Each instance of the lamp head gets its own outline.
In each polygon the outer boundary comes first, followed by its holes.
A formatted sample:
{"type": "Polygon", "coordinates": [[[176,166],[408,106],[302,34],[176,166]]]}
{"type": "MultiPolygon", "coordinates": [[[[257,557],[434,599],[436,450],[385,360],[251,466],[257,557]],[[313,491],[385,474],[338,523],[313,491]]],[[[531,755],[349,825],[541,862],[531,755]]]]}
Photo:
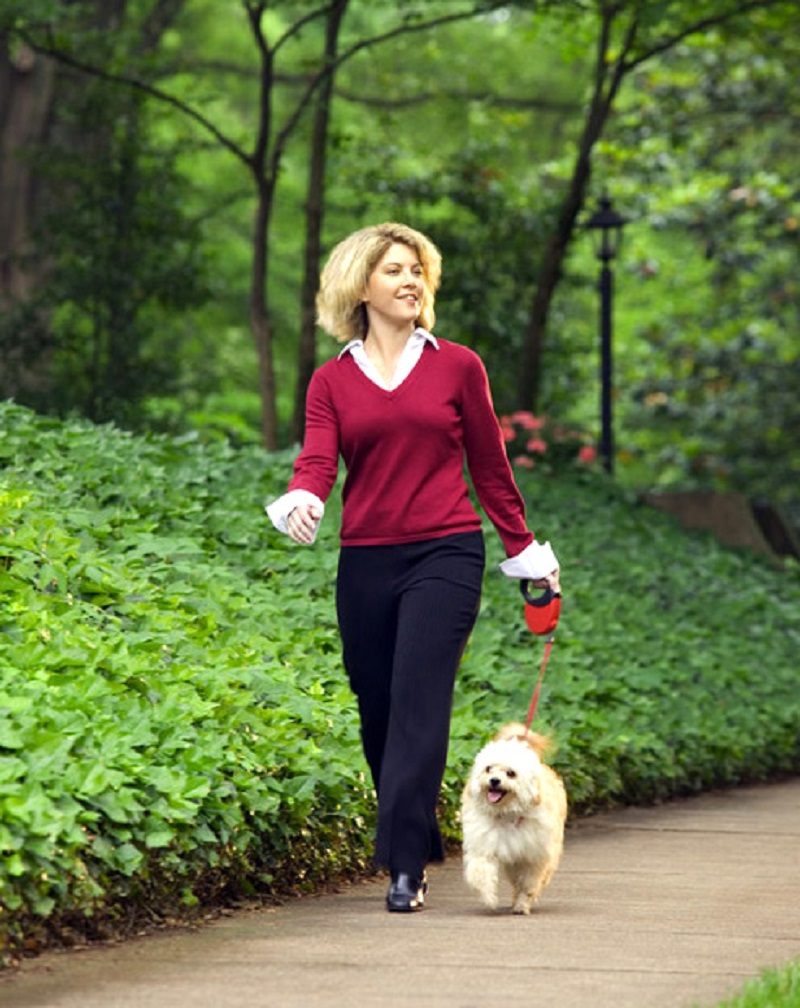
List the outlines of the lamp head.
{"type": "Polygon", "coordinates": [[[586,227],[599,236],[595,241],[595,251],[598,259],[608,262],[616,257],[620,249],[622,238],[622,230],[628,220],[614,210],[610,197],[605,192],[599,199],[599,207],[592,215],[586,223],[586,227]]]}

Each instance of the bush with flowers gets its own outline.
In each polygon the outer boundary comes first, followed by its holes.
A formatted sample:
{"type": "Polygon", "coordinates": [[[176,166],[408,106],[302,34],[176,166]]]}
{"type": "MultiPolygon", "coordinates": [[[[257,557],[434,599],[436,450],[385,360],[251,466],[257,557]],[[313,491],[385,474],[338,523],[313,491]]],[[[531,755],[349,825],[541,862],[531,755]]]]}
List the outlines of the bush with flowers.
{"type": "Polygon", "coordinates": [[[591,466],[597,459],[598,454],[589,434],[574,427],[556,422],[546,416],[537,417],[531,411],[518,411],[500,417],[500,424],[511,464],[516,468],[536,469],[551,473],[568,466],[591,466]]]}

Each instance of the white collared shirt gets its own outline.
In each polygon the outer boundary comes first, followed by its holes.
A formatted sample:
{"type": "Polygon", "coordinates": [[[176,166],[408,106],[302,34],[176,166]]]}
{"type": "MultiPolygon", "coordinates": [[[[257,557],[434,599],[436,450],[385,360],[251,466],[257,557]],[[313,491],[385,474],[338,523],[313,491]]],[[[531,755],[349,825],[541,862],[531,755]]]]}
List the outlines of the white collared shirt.
{"type": "Polygon", "coordinates": [[[361,370],[371,381],[388,391],[396,389],[409,375],[420,359],[426,342],[430,342],[434,348],[438,350],[438,343],[435,337],[422,327],[417,327],[409,337],[402,352],[393,376],[389,382],[384,381],[376,367],[367,355],[363,339],[357,338],[347,343],[338,356],[340,360],[344,354],[349,352],[361,370]]]}

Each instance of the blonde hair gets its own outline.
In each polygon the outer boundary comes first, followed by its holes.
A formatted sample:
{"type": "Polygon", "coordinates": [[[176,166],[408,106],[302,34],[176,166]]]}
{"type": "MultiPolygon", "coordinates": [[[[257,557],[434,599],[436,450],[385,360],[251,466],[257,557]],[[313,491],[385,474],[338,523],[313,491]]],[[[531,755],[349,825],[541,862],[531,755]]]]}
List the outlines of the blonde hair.
{"type": "Polygon", "coordinates": [[[417,254],[423,271],[424,288],[418,323],[430,332],[435,322],[434,302],[441,278],[441,256],[438,249],[425,235],[403,224],[386,222],[358,230],[335,246],[322,272],[316,301],[317,321],[320,327],[341,342],[364,337],[367,331],[367,316],[363,298],[371,274],[391,246],[398,243],[407,246],[417,254]]]}

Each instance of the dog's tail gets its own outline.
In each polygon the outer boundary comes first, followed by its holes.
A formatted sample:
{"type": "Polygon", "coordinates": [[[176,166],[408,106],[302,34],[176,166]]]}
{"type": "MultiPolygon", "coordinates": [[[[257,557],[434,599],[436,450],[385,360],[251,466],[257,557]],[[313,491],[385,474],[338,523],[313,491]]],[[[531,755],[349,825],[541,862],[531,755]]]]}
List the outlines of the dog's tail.
{"type": "Polygon", "coordinates": [[[512,722],[501,727],[494,737],[495,741],[519,740],[527,744],[541,757],[552,749],[552,742],[549,736],[545,736],[534,732],[526,728],[524,724],[516,722],[512,722]]]}

